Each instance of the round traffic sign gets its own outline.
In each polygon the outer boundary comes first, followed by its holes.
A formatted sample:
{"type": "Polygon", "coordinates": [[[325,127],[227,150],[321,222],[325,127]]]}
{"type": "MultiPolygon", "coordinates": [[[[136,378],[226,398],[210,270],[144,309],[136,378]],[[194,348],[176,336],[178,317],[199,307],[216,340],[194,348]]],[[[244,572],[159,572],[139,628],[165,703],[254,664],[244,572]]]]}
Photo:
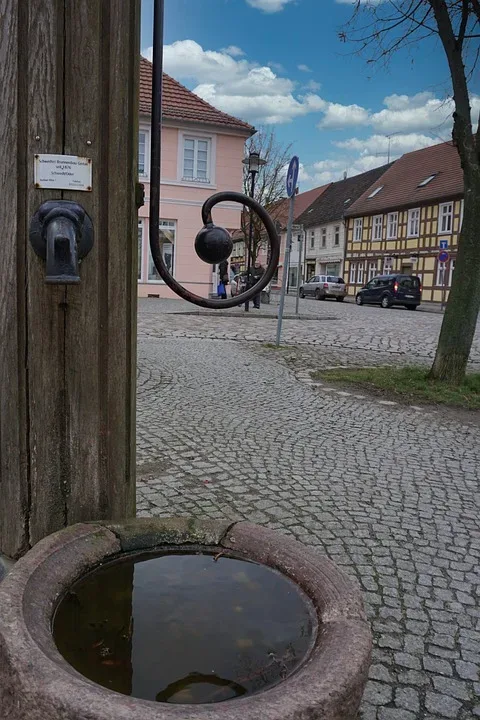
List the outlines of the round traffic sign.
{"type": "Polygon", "coordinates": [[[449,258],[449,253],[446,251],[444,250],[439,253],[438,258],[441,263],[445,263],[448,262],[449,258]]]}
{"type": "Polygon", "coordinates": [[[286,180],[286,187],[287,195],[290,199],[294,195],[297,185],[299,170],[299,159],[297,156],[293,156],[290,162],[287,173],[286,180]]]}

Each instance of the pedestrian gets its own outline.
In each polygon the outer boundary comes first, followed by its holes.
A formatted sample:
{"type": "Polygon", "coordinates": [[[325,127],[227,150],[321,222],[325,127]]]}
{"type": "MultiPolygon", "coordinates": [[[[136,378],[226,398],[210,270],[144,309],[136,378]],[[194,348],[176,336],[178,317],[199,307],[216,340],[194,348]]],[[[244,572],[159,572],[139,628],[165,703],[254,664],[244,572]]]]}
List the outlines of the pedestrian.
{"type": "MultiPolygon", "coordinates": [[[[259,261],[256,261],[254,267],[252,274],[253,280],[252,285],[256,284],[263,276],[265,271],[263,267],[259,261]]],[[[260,309],[261,299],[261,292],[254,297],[253,302],[253,307],[256,309],[260,309]]]]}
{"type": "Polygon", "coordinates": [[[217,295],[222,299],[227,299],[226,285],[227,285],[229,281],[228,262],[226,259],[219,264],[218,273],[218,277],[219,279],[217,289],[217,295]]]}

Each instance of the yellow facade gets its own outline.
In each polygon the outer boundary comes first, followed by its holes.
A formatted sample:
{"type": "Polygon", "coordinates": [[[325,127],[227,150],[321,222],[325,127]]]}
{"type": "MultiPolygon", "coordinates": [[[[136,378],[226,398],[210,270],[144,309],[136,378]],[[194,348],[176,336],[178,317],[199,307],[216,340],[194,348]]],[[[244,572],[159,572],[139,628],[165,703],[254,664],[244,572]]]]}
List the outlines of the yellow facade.
{"type": "Polygon", "coordinates": [[[423,288],[422,301],[440,302],[448,297],[448,289],[451,283],[463,213],[463,199],[458,198],[443,200],[437,203],[426,206],[363,216],[361,234],[358,227],[359,218],[349,217],[346,221],[345,278],[349,294],[354,295],[373,275],[398,273],[413,274],[420,276],[423,288]],[[440,240],[448,242],[449,259],[445,267],[439,263],[440,240]],[[419,211],[417,228],[415,220],[416,215],[415,211],[419,211]],[[354,240],[354,233],[361,236],[361,240],[354,240]],[[397,213],[396,232],[393,214],[397,213]],[[379,217],[382,217],[381,229],[379,225],[379,217]],[[390,234],[396,237],[386,237],[390,234]]]}

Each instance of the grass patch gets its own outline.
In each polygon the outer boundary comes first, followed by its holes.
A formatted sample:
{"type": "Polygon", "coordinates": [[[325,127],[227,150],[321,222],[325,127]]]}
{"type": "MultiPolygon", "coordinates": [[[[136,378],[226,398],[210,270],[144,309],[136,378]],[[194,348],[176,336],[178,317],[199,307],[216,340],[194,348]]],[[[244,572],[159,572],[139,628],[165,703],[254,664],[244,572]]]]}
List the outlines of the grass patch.
{"type": "Polygon", "coordinates": [[[312,378],[345,385],[352,385],[375,392],[380,392],[394,399],[412,404],[438,404],[464,408],[472,410],[480,409],[480,374],[468,375],[462,385],[456,386],[441,382],[428,379],[428,369],[424,367],[405,367],[401,368],[387,367],[374,367],[370,368],[335,369],[319,371],[312,373],[312,378]]]}

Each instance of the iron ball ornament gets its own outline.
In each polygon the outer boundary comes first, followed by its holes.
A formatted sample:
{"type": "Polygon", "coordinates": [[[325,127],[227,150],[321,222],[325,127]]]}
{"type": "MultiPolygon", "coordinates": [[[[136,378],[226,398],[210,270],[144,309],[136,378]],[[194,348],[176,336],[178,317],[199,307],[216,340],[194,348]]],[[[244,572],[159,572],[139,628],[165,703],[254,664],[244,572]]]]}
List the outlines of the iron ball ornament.
{"type": "Polygon", "coordinates": [[[229,232],[222,227],[214,225],[212,222],[208,222],[198,233],[195,240],[195,250],[199,258],[206,263],[216,265],[229,258],[233,249],[233,241],[229,232]]]}

